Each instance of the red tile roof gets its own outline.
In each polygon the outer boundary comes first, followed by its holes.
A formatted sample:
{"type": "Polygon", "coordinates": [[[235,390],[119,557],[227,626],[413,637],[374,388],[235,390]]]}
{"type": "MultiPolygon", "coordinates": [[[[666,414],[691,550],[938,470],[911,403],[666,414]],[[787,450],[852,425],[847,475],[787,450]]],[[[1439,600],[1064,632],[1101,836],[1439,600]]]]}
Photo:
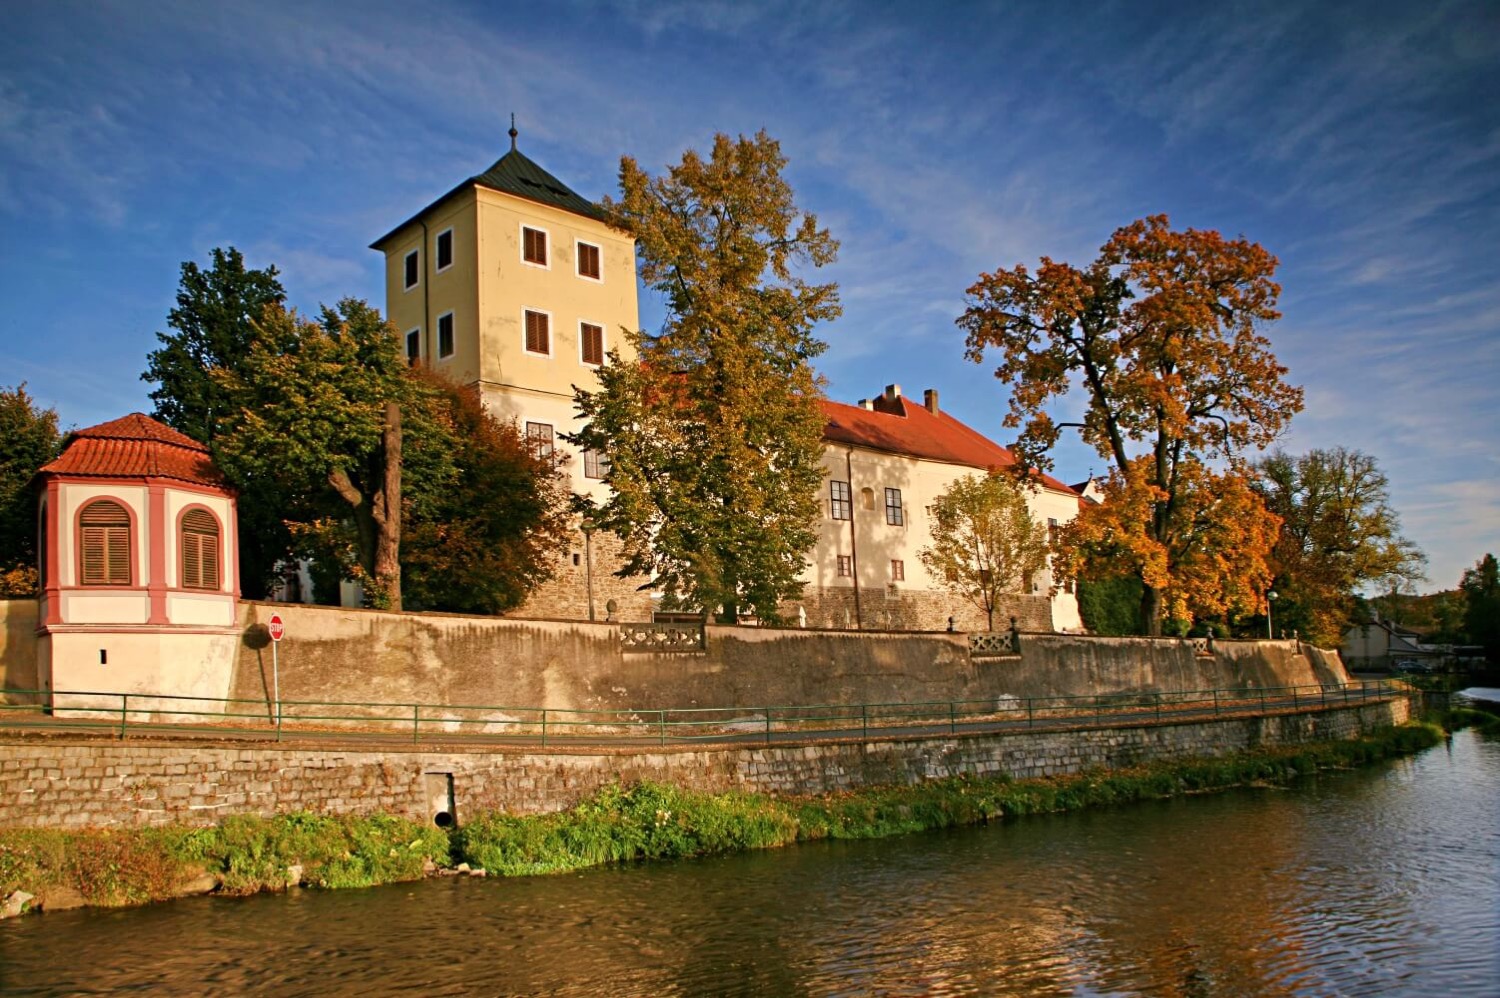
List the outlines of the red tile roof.
{"type": "Polygon", "coordinates": [[[134,413],[119,419],[70,433],[58,458],[40,469],[39,475],[65,475],[83,477],[132,478],[155,477],[224,488],[224,477],[212,462],[208,447],[143,414],[134,413]]]}
{"type": "MultiPolygon", "coordinates": [[[[822,404],[827,422],[823,434],[825,440],[923,459],[987,470],[1010,467],[1018,463],[1014,454],[946,413],[935,413],[898,395],[893,399],[882,396],[874,400],[875,410],[824,400],[822,404]]],[[[1074,491],[1056,478],[1043,474],[1039,476],[1047,488],[1070,494],[1074,491]]]]}

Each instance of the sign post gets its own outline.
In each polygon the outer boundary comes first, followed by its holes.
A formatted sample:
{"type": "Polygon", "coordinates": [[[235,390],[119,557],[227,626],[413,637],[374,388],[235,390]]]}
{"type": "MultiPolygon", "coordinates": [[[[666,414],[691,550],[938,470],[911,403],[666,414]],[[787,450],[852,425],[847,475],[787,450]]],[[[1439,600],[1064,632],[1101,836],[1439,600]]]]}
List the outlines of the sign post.
{"type": "Polygon", "coordinates": [[[285,633],[285,624],[279,613],[273,613],[268,623],[268,632],[272,642],[273,654],[273,697],[275,705],[275,721],[277,729],[277,736],[279,741],[281,726],[281,702],[279,694],[279,657],[278,653],[279,643],[285,633]]]}

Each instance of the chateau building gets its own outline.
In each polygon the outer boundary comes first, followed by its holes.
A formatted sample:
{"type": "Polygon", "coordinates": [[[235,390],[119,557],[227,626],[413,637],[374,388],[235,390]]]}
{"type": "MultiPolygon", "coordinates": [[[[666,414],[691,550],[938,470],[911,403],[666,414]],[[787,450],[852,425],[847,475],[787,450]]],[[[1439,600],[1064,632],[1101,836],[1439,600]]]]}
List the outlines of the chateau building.
{"type": "MultiPolygon", "coordinates": [[[[403,338],[407,357],[478,391],[489,411],[514,421],[538,452],[565,459],[574,492],[603,500],[606,455],[573,452],[558,438],[580,428],[573,405],[574,386],[593,388],[610,348],[632,357],[619,331],[639,328],[634,239],[605,222],[601,210],[520,152],[511,128],[511,149],[486,171],[466,179],[371,245],[385,256],[387,314],[403,338]]],[[[927,577],[917,553],[930,540],[925,507],[957,476],[1015,464],[1012,453],[939,410],[936,392],[928,392],[925,405],[913,405],[892,385],[880,398],[853,406],[827,402],[825,516],[808,569],[805,599],[785,608],[789,617],[819,627],[926,629],[986,627],[983,614],[927,577]]],[[[650,620],[653,604],[635,581],[616,578],[620,547],[615,537],[577,531],[557,578],[533,595],[519,615],[574,619],[605,619],[607,602],[616,602],[615,620],[650,620]]],[[[1049,597],[1052,580],[1043,574],[999,616],[1016,616],[1026,630],[1079,629],[1077,602],[1068,590],[1049,597]]],[[[1077,514],[1079,495],[1054,478],[1044,478],[1031,501],[1036,520],[1058,527],[1077,514]]]]}

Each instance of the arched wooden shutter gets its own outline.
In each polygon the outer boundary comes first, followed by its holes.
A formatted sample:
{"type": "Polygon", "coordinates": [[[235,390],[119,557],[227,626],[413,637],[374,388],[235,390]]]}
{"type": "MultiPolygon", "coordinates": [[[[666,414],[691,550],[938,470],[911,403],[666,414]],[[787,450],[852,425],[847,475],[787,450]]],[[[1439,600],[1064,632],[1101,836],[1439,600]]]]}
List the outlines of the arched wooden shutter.
{"type": "Polygon", "coordinates": [[[193,509],[184,514],[181,523],[182,587],[215,590],[219,588],[219,530],[217,521],[210,512],[202,509],[193,509]]]}
{"type": "Polygon", "coordinates": [[[100,500],[89,504],[80,515],[80,541],[83,585],[130,585],[132,581],[130,559],[130,519],[128,511],[119,503],[109,500],[100,500]]]}

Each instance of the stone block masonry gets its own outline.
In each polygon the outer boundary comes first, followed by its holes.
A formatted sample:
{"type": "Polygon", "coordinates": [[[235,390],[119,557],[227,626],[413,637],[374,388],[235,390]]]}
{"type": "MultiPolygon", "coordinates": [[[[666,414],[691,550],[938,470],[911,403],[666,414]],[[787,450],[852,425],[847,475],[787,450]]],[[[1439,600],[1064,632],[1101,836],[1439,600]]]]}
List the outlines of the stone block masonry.
{"type": "Polygon", "coordinates": [[[1239,751],[1348,738],[1408,720],[1408,702],[1398,699],[1285,714],[1109,728],[821,742],[795,745],[739,745],[572,751],[517,749],[458,751],[387,748],[380,751],[280,746],[30,739],[0,745],[0,826],[64,828],[214,823],[230,814],[269,814],[299,810],[338,814],[395,814],[426,821],[434,815],[427,774],[451,774],[458,821],[480,811],[539,813],[566,809],[613,782],[656,781],[703,792],[738,790],[792,794],[818,794],[880,784],[908,784],[956,775],[1044,777],[1165,760],[1219,756],[1239,751]]]}

